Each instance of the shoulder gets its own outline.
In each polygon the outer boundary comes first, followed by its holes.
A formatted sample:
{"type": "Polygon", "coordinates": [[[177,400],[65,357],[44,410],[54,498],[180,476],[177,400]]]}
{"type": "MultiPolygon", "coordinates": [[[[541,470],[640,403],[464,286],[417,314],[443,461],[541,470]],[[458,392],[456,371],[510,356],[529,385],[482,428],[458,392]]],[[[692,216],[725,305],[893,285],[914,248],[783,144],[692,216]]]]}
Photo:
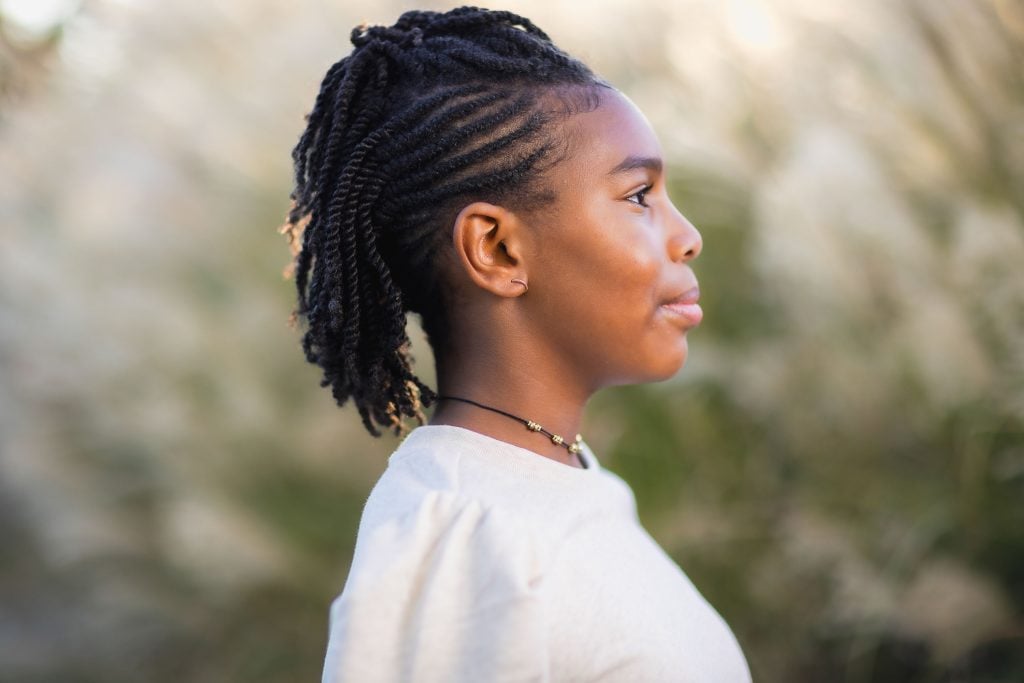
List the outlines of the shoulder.
{"type": "Polygon", "coordinates": [[[377,525],[360,532],[347,584],[332,605],[330,634],[323,681],[455,681],[504,680],[509,671],[529,672],[529,680],[546,680],[547,659],[543,637],[545,612],[541,577],[527,537],[517,531],[516,519],[480,501],[449,492],[430,491],[400,513],[379,520],[377,525]]]}
{"type": "Polygon", "coordinates": [[[507,510],[456,492],[432,490],[423,492],[397,509],[375,509],[371,497],[360,526],[346,590],[357,591],[369,584],[378,585],[389,580],[412,587],[414,577],[429,575],[433,583],[458,582],[469,576],[485,578],[511,591],[526,591],[540,575],[540,564],[537,552],[518,519],[507,510]]]}

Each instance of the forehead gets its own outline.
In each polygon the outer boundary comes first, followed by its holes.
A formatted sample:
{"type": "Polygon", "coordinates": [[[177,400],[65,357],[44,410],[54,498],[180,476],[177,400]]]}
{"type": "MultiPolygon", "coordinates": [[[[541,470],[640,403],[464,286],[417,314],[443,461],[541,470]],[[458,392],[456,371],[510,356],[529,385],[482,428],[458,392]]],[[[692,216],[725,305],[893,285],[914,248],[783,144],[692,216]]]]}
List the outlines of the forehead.
{"type": "Polygon", "coordinates": [[[663,153],[656,135],[646,118],[636,105],[624,95],[615,90],[605,90],[600,93],[600,105],[594,109],[574,115],[566,124],[566,132],[572,148],[566,163],[566,170],[578,175],[607,175],[628,157],[660,158],[663,153]]]}

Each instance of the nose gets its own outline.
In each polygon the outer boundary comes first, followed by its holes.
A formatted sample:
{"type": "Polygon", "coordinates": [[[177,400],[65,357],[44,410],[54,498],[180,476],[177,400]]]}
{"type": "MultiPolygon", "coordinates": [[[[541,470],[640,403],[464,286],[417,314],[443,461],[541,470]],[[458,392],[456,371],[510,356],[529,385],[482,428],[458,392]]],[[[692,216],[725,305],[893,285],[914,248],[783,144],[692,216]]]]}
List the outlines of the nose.
{"type": "Polygon", "coordinates": [[[675,262],[685,263],[693,260],[699,255],[702,249],[702,236],[695,226],[673,206],[673,214],[667,244],[669,258],[675,262]]]}

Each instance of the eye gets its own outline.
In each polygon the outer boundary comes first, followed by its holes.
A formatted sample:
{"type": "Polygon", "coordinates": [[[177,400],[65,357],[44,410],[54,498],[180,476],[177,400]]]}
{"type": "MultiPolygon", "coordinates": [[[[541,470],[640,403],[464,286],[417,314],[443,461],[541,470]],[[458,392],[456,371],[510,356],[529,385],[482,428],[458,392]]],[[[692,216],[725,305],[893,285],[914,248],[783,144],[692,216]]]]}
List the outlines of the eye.
{"type": "Polygon", "coordinates": [[[652,187],[651,185],[647,185],[627,197],[626,200],[639,206],[647,207],[646,195],[651,191],[652,187]]]}

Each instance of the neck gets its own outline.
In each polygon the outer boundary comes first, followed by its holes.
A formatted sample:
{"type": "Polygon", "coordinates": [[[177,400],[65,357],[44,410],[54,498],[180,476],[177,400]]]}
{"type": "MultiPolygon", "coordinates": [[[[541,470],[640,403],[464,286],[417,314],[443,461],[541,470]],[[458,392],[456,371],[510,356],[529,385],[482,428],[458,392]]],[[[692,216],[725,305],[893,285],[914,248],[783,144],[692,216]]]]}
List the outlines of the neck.
{"type": "MultiPolygon", "coordinates": [[[[486,353],[475,352],[468,348],[455,350],[437,360],[438,394],[468,399],[542,425],[548,431],[561,436],[570,444],[580,430],[583,410],[590,394],[571,381],[564,369],[554,367],[522,349],[511,352],[508,345],[473,343],[471,349],[485,349],[486,353]]],[[[520,447],[571,466],[581,466],[579,459],[541,433],[531,431],[515,419],[464,402],[441,400],[429,421],[433,425],[443,424],[463,427],[520,447]]]]}

